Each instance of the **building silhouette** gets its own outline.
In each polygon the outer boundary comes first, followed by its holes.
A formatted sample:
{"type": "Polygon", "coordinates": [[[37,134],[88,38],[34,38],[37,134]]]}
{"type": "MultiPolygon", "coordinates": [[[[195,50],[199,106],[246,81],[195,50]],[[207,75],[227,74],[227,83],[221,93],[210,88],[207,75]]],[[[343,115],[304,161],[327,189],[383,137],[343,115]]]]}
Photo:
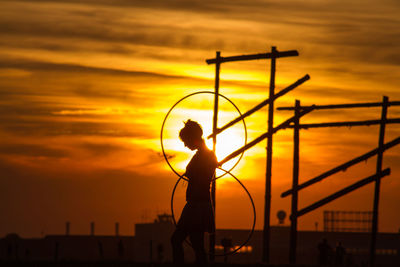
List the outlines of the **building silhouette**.
{"type": "MultiPolygon", "coordinates": [[[[94,235],[94,230],[88,235],[72,235],[68,233],[64,235],[49,235],[43,238],[21,238],[15,234],[10,234],[0,239],[0,261],[114,261],[145,262],[172,262],[172,253],[170,243],[170,238],[175,228],[170,215],[162,214],[152,223],[140,223],[135,225],[135,236],[124,236],[119,234],[107,236],[94,235]]],[[[344,264],[348,263],[365,264],[368,260],[370,233],[366,232],[298,231],[297,263],[314,265],[318,264],[319,251],[318,246],[325,238],[332,249],[332,254],[329,259],[331,263],[335,264],[335,249],[340,242],[345,251],[343,258],[344,264]]],[[[380,265],[400,266],[400,233],[378,233],[377,240],[376,263],[380,265]]],[[[271,264],[288,264],[290,226],[279,225],[271,227],[271,264]]],[[[256,230],[248,243],[235,254],[228,256],[228,263],[259,263],[262,256],[262,230],[256,230]]],[[[230,249],[234,249],[247,239],[250,230],[230,229],[216,229],[216,254],[224,254],[224,246],[220,243],[224,239],[229,239],[232,243],[230,249]]],[[[194,259],[194,253],[188,244],[184,244],[185,260],[191,263],[194,259]]],[[[216,261],[223,262],[227,258],[221,257],[216,257],[216,261]]]]}

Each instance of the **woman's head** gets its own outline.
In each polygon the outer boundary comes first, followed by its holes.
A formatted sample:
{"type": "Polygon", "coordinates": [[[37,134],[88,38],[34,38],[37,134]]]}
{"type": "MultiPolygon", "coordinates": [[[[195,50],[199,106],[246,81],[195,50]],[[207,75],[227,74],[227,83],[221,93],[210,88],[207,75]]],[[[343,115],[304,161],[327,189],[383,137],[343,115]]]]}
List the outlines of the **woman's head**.
{"type": "Polygon", "coordinates": [[[200,145],[203,141],[202,137],[203,133],[203,131],[200,125],[196,122],[189,119],[186,123],[185,121],[185,126],[180,130],[179,135],[180,138],[188,148],[192,150],[197,149],[198,149],[200,145]]]}

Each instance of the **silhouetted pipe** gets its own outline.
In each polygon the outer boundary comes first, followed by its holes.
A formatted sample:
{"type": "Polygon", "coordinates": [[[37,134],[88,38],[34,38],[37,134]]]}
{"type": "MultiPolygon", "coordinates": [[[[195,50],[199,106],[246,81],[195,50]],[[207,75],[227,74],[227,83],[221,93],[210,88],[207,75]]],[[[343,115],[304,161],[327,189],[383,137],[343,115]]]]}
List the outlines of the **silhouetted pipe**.
{"type": "MultiPolygon", "coordinates": [[[[269,263],[270,249],[270,219],[271,197],[271,189],[272,167],[272,161],[273,139],[273,134],[271,134],[267,140],[266,153],[266,169],[265,192],[264,216],[263,235],[263,246],[262,261],[265,263],[269,263]]],[[[275,82],[276,64],[276,60],[277,50],[275,46],[272,46],[271,51],[271,64],[270,73],[269,94],[269,98],[273,99],[275,92],[275,82]]],[[[269,103],[268,112],[268,127],[267,131],[272,132],[274,128],[273,126],[274,112],[274,101],[269,103]]]]}
{"type": "MultiPolygon", "coordinates": [[[[343,171],[352,166],[358,163],[366,160],[371,157],[375,156],[378,152],[379,150],[380,149],[376,148],[360,156],[353,159],[334,168],[301,184],[296,187],[298,191],[309,186],[326,178],[340,171],[343,171]]],[[[400,137],[398,137],[393,140],[385,144],[384,145],[382,149],[385,150],[389,149],[399,144],[400,142],[400,137]]],[[[285,197],[293,193],[293,189],[291,189],[286,191],[281,194],[281,197],[285,197]]]]}
{"type": "MultiPolygon", "coordinates": [[[[279,130],[286,128],[290,123],[294,121],[295,117],[290,118],[274,128],[272,132],[267,132],[263,134],[251,142],[239,149],[233,152],[218,163],[218,167],[230,160],[234,158],[243,152],[247,150],[266,138],[267,138],[272,134],[273,134],[279,130]]],[[[300,118],[301,117],[307,114],[313,110],[313,109],[312,105],[310,108],[305,109],[299,113],[300,118]]]]}
{"type": "MultiPolygon", "coordinates": [[[[239,61],[253,60],[262,59],[268,59],[272,58],[272,53],[260,53],[258,54],[242,55],[238,56],[224,57],[215,58],[211,59],[207,59],[206,62],[208,64],[222,63],[226,62],[239,61]]],[[[297,56],[299,55],[297,50],[291,50],[287,51],[278,52],[280,51],[278,51],[274,54],[274,58],[286,57],[297,56]]]]}
{"type": "MultiPolygon", "coordinates": [[[[213,122],[213,132],[215,132],[217,128],[218,116],[219,92],[220,70],[220,62],[218,61],[215,66],[215,92],[214,99],[213,122]]],[[[214,263],[215,257],[215,232],[211,233],[210,232],[209,241],[209,260],[214,263]]],[[[213,210],[216,211],[216,183],[214,178],[211,184],[211,197],[213,210]]],[[[216,151],[217,137],[215,134],[213,137],[213,152],[215,153],[216,151]]],[[[220,57],[220,51],[216,51],[216,59],[218,60],[220,57]]],[[[214,212],[213,221],[214,219],[214,224],[215,226],[216,216],[216,212],[214,212]]],[[[214,176],[215,178],[215,174],[214,172],[214,176]]]]}
{"type": "MultiPolygon", "coordinates": [[[[376,240],[378,229],[378,213],[379,209],[380,187],[380,179],[376,179],[375,182],[374,195],[373,210],[372,229],[371,233],[370,260],[370,266],[375,266],[375,260],[376,240]]],[[[377,157],[376,172],[378,173],[382,171],[382,166],[384,149],[383,148],[384,144],[384,140],[385,130],[387,122],[387,112],[388,104],[389,100],[387,96],[383,96],[382,106],[380,127],[378,145],[378,152],[377,157]]]]}
{"type": "Polygon", "coordinates": [[[361,187],[378,179],[382,178],[390,174],[390,168],[386,168],[388,169],[385,169],[380,173],[375,174],[359,181],[339,191],[308,206],[302,209],[296,214],[292,214],[291,216],[295,216],[299,217],[324,205],[334,200],[355,190],[361,187]]]}
{"type": "MultiPolygon", "coordinates": [[[[297,188],[298,184],[299,171],[300,137],[300,131],[299,127],[300,120],[298,115],[300,111],[300,101],[295,99],[295,110],[294,114],[295,118],[294,122],[293,145],[293,163],[292,184],[292,188],[297,188]]],[[[291,222],[290,229],[290,238],[289,259],[289,264],[296,264],[296,258],[297,236],[297,218],[298,217],[294,216],[290,218],[291,222]]],[[[294,190],[293,195],[291,201],[291,214],[296,214],[298,209],[298,194],[297,190],[294,190]]]]}
{"type": "Polygon", "coordinates": [[[280,97],[291,91],[311,78],[308,74],[303,77],[287,87],[276,94],[271,98],[265,100],[259,104],[243,114],[242,116],[236,118],[222,127],[221,128],[217,128],[212,134],[207,137],[208,139],[221,132],[233,125],[252,114],[275,100],[280,97]]]}
{"type": "Polygon", "coordinates": [[[117,221],[115,224],[115,235],[118,236],[119,236],[119,224],[117,221]]]}
{"type": "MultiPolygon", "coordinates": [[[[305,124],[301,124],[299,125],[300,129],[318,128],[329,127],[345,127],[364,126],[377,125],[381,123],[381,120],[366,120],[364,121],[356,121],[338,122],[318,123],[305,124]]],[[[395,118],[393,119],[388,119],[386,120],[386,124],[393,124],[400,123],[400,118],[395,118]]],[[[288,128],[293,128],[293,125],[288,125],[287,129],[288,128]]]]}
{"type": "Polygon", "coordinates": [[[66,222],[66,236],[69,236],[70,232],[70,222],[66,222]]]}
{"type": "MultiPolygon", "coordinates": [[[[363,108],[376,107],[380,107],[382,106],[382,102],[370,102],[368,103],[361,103],[347,104],[343,104],[323,105],[315,105],[315,110],[328,109],[337,109],[356,108],[363,108]]],[[[400,101],[391,101],[393,102],[388,102],[388,107],[391,106],[398,106],[400,105],[400,101]]],[[[294,110],[294,107],[290,106],[291,107],[278,107],[277,110],[294,110]]],[[[303,106],[300,108],[306,108],[310,106],[308,106],[303,106]]]]}
{"type": "Polygon", "coordinates": [[[91,232],[90,232],[93,237],[95,234],[95,223],[93,222],[91,222],[91,232]]]}

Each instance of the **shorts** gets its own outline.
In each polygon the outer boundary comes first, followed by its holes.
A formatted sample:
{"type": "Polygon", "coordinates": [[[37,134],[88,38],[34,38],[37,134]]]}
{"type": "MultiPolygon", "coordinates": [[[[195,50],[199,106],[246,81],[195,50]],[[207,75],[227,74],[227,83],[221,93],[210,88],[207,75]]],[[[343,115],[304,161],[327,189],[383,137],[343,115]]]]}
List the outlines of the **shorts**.
{"type": "Polygon", "coordinates": [[[211,202],[187,202],[183,210],[180,218],[177,224],[177,228],[186,232],[207,232],[211,233],[215,231],[214,217],[211,202]]]}

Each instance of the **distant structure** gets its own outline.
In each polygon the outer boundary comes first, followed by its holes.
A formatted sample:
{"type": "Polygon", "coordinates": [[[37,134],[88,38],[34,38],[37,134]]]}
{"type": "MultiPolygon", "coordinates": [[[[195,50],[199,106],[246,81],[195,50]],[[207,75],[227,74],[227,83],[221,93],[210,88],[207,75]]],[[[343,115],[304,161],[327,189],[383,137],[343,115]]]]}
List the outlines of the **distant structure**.
{"type": "Polygon", "coordinates": [[[327,232],[371,232],[372,228],[372,224],[373,212],[371,211],[324,211],[324,231],[327,232]]]}
{"type": "MultiPolygon", "coordinates": [[[[16,266],[16,262],[28,263],[33,266],[47,265],[53,262],[64,262],[77,263],[77,266],[100,265],[104,262],[116,264],[112,266],[136,266],[136,263],[148,263],[155,264],[172,262],[172,253],[170,243],[170,237],[175,228],[171,215],[167,214],[161,214],[151,222],[135,224],[135,235],[92,235],[88,232],[84,235],[48,235],[43,238],[23,238],[14,233],[9,234],[4,237],[0,237],[0,266],[5,266],[9,263],[16,266]]],[[[305,266],[315,266],[318,262],[318,252],[317,245],[325,238],[330,245],[341,243],[346,252],[344,262],[351,262],[359,265],[368,261],[370,233],[366,232],[348,232],[298,231],[298,264],[305,266]]],[[[377,266],[400,266],[400,245],[398,233],[378,233],[377,256],[377,266]]],[[[286,265],[290,262],[286,256],[290,248],[290,226],[279,225],[271,227],[271,264],[278,265],[286,265]]],[[[250,264],[259,262],[263,252],[263,230],[255,230],[252,239],[234,255],[229,255],[229,264],[250,264]]],[[[216,229],[216,236],[219,243],[215,246],[216,254],[220,255],[227,251],[231,251],[237,248],[248,235],[249,229],[216,229]]],[[[194,260],[194,254],[188,243],[184,245],[186,260],[190,261],[194,260]]],[[[216,257],[216,262],[224,262],[228,261],[227,257],[216,257]]],[[[335,258],[330,257],[328,266],[333,266],[335,258]]],[[[209,241],[207,237],[205,241],[209,241]]]]}
{"type": "Polygon", "coordinates": [[[283,225],[284,223],[284,219],[285,219],[287,214],[286,213],[284,210],[279,210],[277,213],[277,217],[279,221],[279,225],[283,225]]]}

